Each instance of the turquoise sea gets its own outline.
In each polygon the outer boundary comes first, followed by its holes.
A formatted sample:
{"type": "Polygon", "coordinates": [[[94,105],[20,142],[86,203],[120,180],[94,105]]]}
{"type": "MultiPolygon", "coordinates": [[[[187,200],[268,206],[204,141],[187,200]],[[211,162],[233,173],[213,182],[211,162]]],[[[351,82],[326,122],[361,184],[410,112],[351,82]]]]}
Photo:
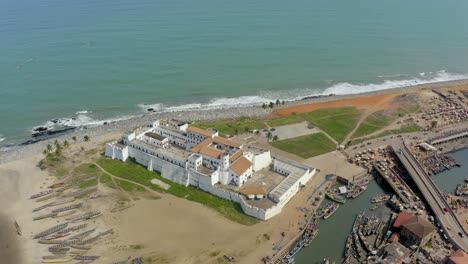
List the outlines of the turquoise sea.
{"type": "Polygon", "coordinates": [[[75,118],[71,120],[60,119],[60,122],[74,125],[100,124],[106,120],[124,118],[144,113],[149,106],[161,111],[221,107],[228,105],[259,103],[275,99],[290,100],[310,95],[356,93],[426,82],[468,78],[468,1],[449,0],[377,1],[369,0],[343,1],[317,0],[313,1],[245,0],[140,0],[134,1],[112,0],[0,0],[0,146],[28,140],[32,127],[43,125],[52,118],[75,118]]]}

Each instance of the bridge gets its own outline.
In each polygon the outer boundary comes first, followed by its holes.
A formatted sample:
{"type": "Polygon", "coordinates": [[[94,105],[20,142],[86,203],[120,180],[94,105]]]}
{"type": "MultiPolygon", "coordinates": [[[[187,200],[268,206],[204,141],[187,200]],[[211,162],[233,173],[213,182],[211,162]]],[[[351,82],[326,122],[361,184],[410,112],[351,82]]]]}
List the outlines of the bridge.
{"type": "Polygon", "coordinates": [[[468,136],[468,130],[464,130],[466,131],[461,131],[457,133],[449,135],[443,137],[439,137],[428,141],[429,144],[434,145],[447,142],[449,141],[468,136]]]}
{"type": "Polygon", "coordinates": [[[454,246],[467,252],[468,250],[468,237],[460,237],[459,233],[466,234],[461,224],[447,202],[441,194],[439,190],[416,159],[404,142],[392,145],[393,148],[396,154],[412,178],[424,197],[434,213],[435,217],[439,222],[444,232],[447,236],[454,246]]]}

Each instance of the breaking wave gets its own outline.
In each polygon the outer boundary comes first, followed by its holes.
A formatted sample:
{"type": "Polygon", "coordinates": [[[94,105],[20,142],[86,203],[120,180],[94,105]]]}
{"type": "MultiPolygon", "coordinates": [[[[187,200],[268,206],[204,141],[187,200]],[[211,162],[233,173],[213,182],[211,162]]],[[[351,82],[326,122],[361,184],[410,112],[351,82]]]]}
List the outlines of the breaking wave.
{"type": "Polygon", "coordinates": [[[85,110],[80,110],[82,111],[78,111],[74,114],[80,115],[78,114],[87,114],[92,112],[85,110]]]}
{"type": "Polygon", "coordinates": [[[6,138],[7,137],[4,137],[1,133],[0,136],[0,142],[4,141],[6,138]]]}
{"type": "MultiPolygon", "coordinates": [[[[378,78],[386,78],[386,80],[374,83],[362,83],[364,84],[343,82],[334,84],[322,90],[308,88],[300,89],[300,88],[281,91],[265,91],[260,93],[260,95],[248,96],[243,96],[232,98],[214,98],[206,103],[194,103],[178,105],[166,105],[161,103],[151,104],[139,104],[138,106],[145,112],[153,112],[162,113],[166,112],[189,111],[217,109],[222,109],[243,106],[257,105],[274,101],[278,99],[288,101],[300,100],[314,96],[324,96],[332,94],[340,95],[347,94],[356,94],[381,90],[406,87],[437,82],[461,80],[468,79],[468,75],[447,73],[445,70],[435,72],[419,73],[417,77],[409,78],[410,75],[399,74],[389,75],[379,75],[378,78]]],[[[324,83],[331,84],[329,80],[324,83]]]]}
{"type": "Polygon", "coordinates": [[[211,99],[208,103],[195,103],[179,105],[173,106],[161,104],[140,104],[139,106],[142,110],[162,113],[166,112],[170,112],[202,110],[219,109],[229,108],[243,106],[249,106],[256,105],[264,103],[268,103],[273,100],[265,97],[259,96],[240,96],[242,97],[228,98],[215,98],[211,99]]]}
{"type": "Polygon", "coordinates": [[[345,82],[336,84],[324,90],[323,94],[335,94],[339,95],[348,94],[353,94],[383,90],[395,88],[399,88],[430,83],[468,79],[468,75],[460,74],[455,74],[449,73],[444,70],[436,72],[419,73],[419,77],[409,79],[399,80],[386,80],[382,82],[378,83],[362,84],[354,84],[345,82]]]}
{"type": "Polygon", "coordinates": [[[100,120],[99,119],[95,119],[85,114],[79,114],[75,117],[67,118],[60,118],[52,119],[48,121],[39,127],[46,127],[50,129],[58,127],[78,127],[76,128],[85,127],[93,127],[115,122],[130,119],[136,116],[131,115],[118,117],[100,120]]]}

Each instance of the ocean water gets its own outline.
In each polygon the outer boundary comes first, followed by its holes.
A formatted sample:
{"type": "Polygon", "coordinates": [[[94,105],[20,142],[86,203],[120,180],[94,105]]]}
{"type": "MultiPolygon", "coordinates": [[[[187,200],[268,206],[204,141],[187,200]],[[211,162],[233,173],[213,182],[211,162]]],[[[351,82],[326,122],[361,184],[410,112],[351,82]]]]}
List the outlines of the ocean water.
{"type": "Polygon", "coordinates": [[[172,111],[231,105],[259,103],[277,99],[290,100],[310,95],[356,93],[435,81],[462,79],[468,77],[468,2],[452,0],[375,1],[369,0],[348,1],[302,0],[293,1],[265,0],[254,1],[202,0],[141,0],[137,1],[109,0],[92,1],[36,0],[2,0],[0,7],[0,146],[29,139],[32,127],[42,125],[52,118],[76,118],[69,122],[73,125],[100,124],[105,120],[116,120],[144,113],[149,106],[161,111],[172,111]]]}

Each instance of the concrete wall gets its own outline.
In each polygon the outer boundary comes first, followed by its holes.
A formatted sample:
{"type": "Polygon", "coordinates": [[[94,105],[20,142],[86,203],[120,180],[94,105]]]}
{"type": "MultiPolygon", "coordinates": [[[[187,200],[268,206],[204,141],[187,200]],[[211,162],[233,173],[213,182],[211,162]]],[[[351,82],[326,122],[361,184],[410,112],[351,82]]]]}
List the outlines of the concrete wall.
{"type": "Polygon", "coordinates": [[[253,170],[256,172],[263,169],[268,167],[272,162],[272,157],[271,159],[270,151],[266,151],[260,154],[256,155],[255,156],[254,154],[252,162],[253,164],[253,170]]]}
{"type": "Polygon", "coordinates": [[[120,148],[111,143],[107,143],[106,145],[105,156],[109,157],[113,159],[117,159],[125,162],[128,157],[128,147],[120,148]]]}
{"type": "Polygon", "coordinates": [[[224,189],[223,189],[211,184],[210,177],[199,173],[193,170],[189,170],[189,174],[190,184],[200,189],[223,199],[239,203],[244,213],[255,218],[263,220],[267,220],[281,212],[282,206],[276,205],[272,207],[265,210],[248,204],[245,199],[243,195],[224,189]]]}
{"type": "Polygon", "coordinates": [[[149,154],[133,148],[129,148],[129,153],[131,157],[135,158],[136,162],[144,166],[148,167],[149,170],[160,172],[161,176],[167,179],[185,186],[188,186],[188,179],[187,175],[185,171],[185,167],[181,167],[156,157],[149,154]]]}

